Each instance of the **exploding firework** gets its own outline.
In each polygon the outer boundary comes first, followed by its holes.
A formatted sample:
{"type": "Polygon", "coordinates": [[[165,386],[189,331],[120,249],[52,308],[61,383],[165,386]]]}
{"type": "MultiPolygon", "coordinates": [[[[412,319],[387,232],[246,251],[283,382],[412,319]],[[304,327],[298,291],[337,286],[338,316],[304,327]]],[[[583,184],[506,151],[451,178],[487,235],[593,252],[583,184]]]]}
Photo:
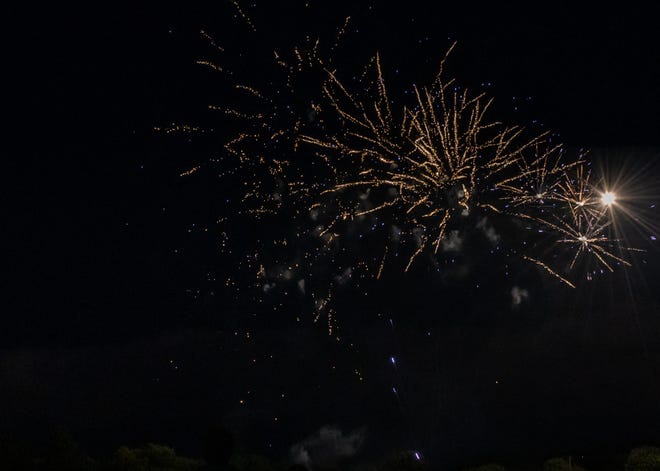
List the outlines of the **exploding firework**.
{"type": "MultiPolygon", "coordinates": [[[[562,145],[551,145],[548,132],[524,139],[524,129],[488,120],[488,111],[493,100],[482,93],[472,96],[452,79],[444,80],[444,67],[452,46],[440,64],[440,70],[428,87],[413,86],[414,101],[395,108],[384,81],[380,58],[377,54],[370,62],[371,74],[364,73],[355,94],[338,78],[337,72],[325,69],[327,76],[322,86],[325,103],[315,108],[325,112],[324,126],[315,128],[315,135],[302,130],[297,139],[315,149],[315,155],[328,165],[334,179],[323,182],[318,191],[319,200],[311,205],[310,210],[335,208],[319,235],[331,233],[337,238],[349,232],[356,221],[371,217],[370,227],[385,226],[382,255],[373,271],[379,279],[394,238],[399,251],[409,250],[403,270],[408,271],[421,254],[429,254],[436,258],[452,250],[468,230],[485,229],[486,235],[496,246],[500,239],[486,221],[489,215],[504,215],[532,223],[536,232],[551,233],[550,249],[561,252],[562,244],[571,252],[569,263],[555,269],[531,253],[521,252],[521,259],[531,261],[570,286],[576,286],[569,279],[580,257],[590,256],[612,272],[612,261],[630,265],[619,254],[624,249],[607,234],[612,215],[607,209],[614,203],[613,193],[607,191],[597,198],[589,180],[590,172],[585,171],[585,152],[569,160],[562,145]],[[473,212],[480,214],[476,219],[470,217],[473,212]]],[[[537,251],[549,249],[534,244],[537,251]]]]}
{"type": "MultiPolygon", "coordinates": [[[[224,155],[212,161],[222,169],[217,173],[241,189],[233,214],[257,219],[255,244],[240,260],[240,267],[253,274],[263,293],[284,285],[308,296],[316,320],[327,318],[329,334],[334,332],[333,292],[350,281],[379,280],[388,272],[405,273],[417,266],[430,265],[440,272],[453,262],[458,252],[474,249],[469,242],[480,237],[480,247],[503,255],[509,268],[517,259],[522,266],[528,262],[573,288],[580,277],[590,277],[594,269],[614,270],[615,265],[631,265],[626,254],[637,249],[625,247],[611,232],[618,197],[612,192],[593,185],[586,151],[571,157],[549,132],[532,133],[521,126],[509,126],[490,118],[493,99],[484,93],[473,93],[447,77],[447,63],[455,44],[440,59],[437,74],[424,86],[412,85],[410,94],[390,90],[380,54],[375,54],[360,71],[344,70],[334,55],[349,23],[348,18],[326,49],[321,40],[308,37],[290,53],[274,50],[261,71],[273,70],[267,81],[247,76],[243,80],[223,62],[205,58],[197,62],[224,77],[233,98],[233,105],[208,105],[223,115],[223,136],[231,127],[237,132],[224,141],[224,155]]],[[[221,56],[227,52],[204,30],[201,35],[221,56]]],[[[200,164],[180,172],[183,177],[198,173],[200,164]]],[[[252,32],[255,23],[235,4],[252,32]]],[[[167,127],[166,133],[193,127],[167,127]]],[[[231,217],[222,217],[224,226],[231,217]]]]}
{"type": "MultiPolygon", "coordinates": [[[[385,353],[393,375],[387,387],[402,415],[408,415],[407,396],[429,397],[429,405],[450,398],[444,379],[441,358],[455,353],[441,351],[441,337],[435,337],[443,318],[471,317],[472,297],[487,307],[494,289],[511,296],[512,310],[533,296],[515,280],[535,275],[564,287],[580,288],[584,281],[632,264],[637,249],[631,247],[619,226],[632,194],[622,183],[598,174],[587,151],[569,152],[551,132],[504,123],[495,118],[494,99],[486,93],[465,88],[450,74],[453,57],[460,53],[456,43],[442,51],[433,74],[406,87],[396,80],[385,55],[376,53],[355,68],[355,57],[344,61],[340,44],[350,27],[348,18],[329,42],[308,35],[294,48],[277,48],[272,40],[263,42],[271,49],[262,54],[239,54],[237,59],[205,30],[200,35],[211,52],[197,62],[215,80],[208,125],[173,124],[158,127],[165,135],[196,135],[211,142],[212,158],[181,168],[178,174],[192,185],[213,180],[203,198],[220,203],[214,225],[205,226],[218,237],[214,244],[222,256],[206,263],[211,289],[234,298],[247,341],[265,323],[317,323],[325,326],[330,342],[352,357],[349,373],[359,383],[374,379],[362,335],[368,335],[372,352],[379,347],[362,320],[390,322],[393,340],[414,341],[415,361],[426,373],[407,389],[406,352],[395,347],[385,353]],[[395,332],[393,319],[403,317],[415,325],[413,329],[395,332]]],[[[260,24],[232,1],[251,36],[260,24]]],[[[433,409],[426,406],[420,415],[431,417],[433,409]]]]}

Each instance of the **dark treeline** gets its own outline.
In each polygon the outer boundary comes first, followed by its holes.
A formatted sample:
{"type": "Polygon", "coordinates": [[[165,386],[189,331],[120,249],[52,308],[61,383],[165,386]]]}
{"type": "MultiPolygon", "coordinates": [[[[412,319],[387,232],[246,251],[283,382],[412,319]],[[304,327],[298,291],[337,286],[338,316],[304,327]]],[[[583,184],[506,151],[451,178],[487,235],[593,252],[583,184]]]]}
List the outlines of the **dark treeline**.
{"type": "MultiPolygon", "coordinates": [[[[201,441],[202,456],[196,457],[180,456],[174,448],[164,444],[148,443],[136,447],[121,446],[107,456],[90,456],[70,434],[62,431],[51,433],[47,440],[37,444],[16,438],[8,434],[0,434],[0,470],[23,471],[341,471],[430,471],[446,468],[427,463],[413,452],[402,450],[394,450],[377,459],[366,461],[350,459],[328,465],[321,463],[302,465],[289,458],[274,460],[239,448],[232,433],[221,426],[209,430],[201,441]]],[[[457,471],[601,471],[611,470],[632,471],[660,471],[660,446],[641,446],[624,453],[615,453],[600,456],[575,454],[570,456],[554,457],[536,462],[522,463],[515,456],[500,463],[490,463],[456,468],[457,471]]]]}

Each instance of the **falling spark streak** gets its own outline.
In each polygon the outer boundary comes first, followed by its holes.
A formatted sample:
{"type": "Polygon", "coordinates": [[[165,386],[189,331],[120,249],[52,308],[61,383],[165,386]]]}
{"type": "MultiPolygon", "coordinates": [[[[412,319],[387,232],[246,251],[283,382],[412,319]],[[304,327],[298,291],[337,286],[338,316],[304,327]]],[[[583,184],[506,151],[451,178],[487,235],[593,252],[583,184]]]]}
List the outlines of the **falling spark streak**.
{"type": "Polygon", "coordinates": [[[213,62],[205,60],[199,60],[195,62],[197,65],[201,65],[212,69],[219,72],[224,72],[224,69],[213,62]]]}
{"type": "Polygon", "coordinates": [[[563,282],[572,288],[576,288],[575,285],[560,275],[543,262],[533,258],[526,255],[522,255],[523,259],[530,261],[534,263],[544,269],[550,274],[556,277],[563,282]]]}
{"type": "Polygon", "coordinates": [[[378,271],[376,277],[376,279],[380,280],[381,278],[385,263],[388,251],[388,246],[386,246],[382,256],[378,271]]]}
{"type": "Polygon", "coordinates": [[[195,166],[186,171],[183,172],[178,176],[183,177],[188,176],[193,174],[197,172],[201,167],[202,166],[195,166]]]}
{"type": "Polygon", "coordinates": [[[256,32],[256,29],[250,18],[244,13],[239,4],[237,0],[231,0],[238,12],[245,22],[246,22],[253,32],[256,32]]]}
{"type": "Polygon", "coordinates": [[[205,30],[200,30],[200,35],[210,44],[220,52],[224,52],[224,48],[223,48],[216,43],[213,37],[208,34],[205,30]]]}

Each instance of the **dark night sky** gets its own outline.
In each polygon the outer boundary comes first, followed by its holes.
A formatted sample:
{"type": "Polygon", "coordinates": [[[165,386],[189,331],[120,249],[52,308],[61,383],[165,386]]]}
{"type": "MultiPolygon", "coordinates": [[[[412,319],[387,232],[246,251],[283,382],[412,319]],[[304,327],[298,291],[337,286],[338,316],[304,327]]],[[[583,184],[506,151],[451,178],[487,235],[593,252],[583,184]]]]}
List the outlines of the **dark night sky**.
{"type": "MultiPolygon", "coordinates": [[[[218,259],[206,255],[213,242],[191,239],[190,224],[213,215],[213,182],[202,180],[194,186],[181,181],[177,174],[214,150],[205,145],[167,140],[151,131],[154,126],[197,119],[215,92],[212,80],[193,62],[207,50],[195,34],[206,29],[228,48],[245,46],[231,42],[232,28],[244,27],[229,1],[204,6],[150,9],[59,9],[18,13],[15,50],[16,96],[20,102],[18,144],[9,148],[8,189],[10,208],[5,220],[8,278],[0,345],[0,428],[33,437],[52,427],[67,427],[93,452],[107,452],[121,444],[160,441],[195,455],[197,432],[218,421],[235,430],[247,448],[282,457],[290,445],[329,423],[346,430],[367,426],[366,454],[394,447],[418,448],[437,462],[462,463],[484,456],[563,453],[567,450],[626,450],[633,445],[660,441],[660,369],[659,254],[652,244],[641,265],[570,292],[529,279],[533,305],[521,311],[510,310],[507,288],[463,303],[420,277],[401,281],[400,292],[389,297],[396,330],[355,302],[347,328],[362,348],[350,353],[332,343],[321,326],[298,327],[286,320],[245,321],[245,314],[221,298],[199,300],[190,295],[218,259]],[[428,345],[416,344],[416,334],[425,329],[434,331],[428,345]],[[249,325],[255,338],[251,344],[233,334],[249,325]],[[351,373],[355,363],[365,368],[365,383],[357,383],[351,373]],[[394,354],[400,359],[398,376],[393,374],[387,359],[394,354]],[[238,406],[247,389],[253,391],[248,407],[238,406]],[[398,383],[402,402],[392,399],[391,385],[398,383]],[[258,366],[245,366],[258,357],[258,366]]],[[[286,48],[307,32],[333,30],[349,13],[353,18],[356,64],[377,48],[392,68],[401,69],[401,80],[424,81],[452,41],[459,41],[451,71],[468,83],[491,82],[496,111],[509,121],[540,119],[569,146],[592,148],[592,155],[643,173],[650,197],[659,197],[660,49],[652,12],[633,4],[576,10],[569,2],[551,2],[520,8],[496,3],[445,6],[442,2],[356,2],[317,4],[310,22],[299,4],[247,7],[261,35],[286,48]]]]}

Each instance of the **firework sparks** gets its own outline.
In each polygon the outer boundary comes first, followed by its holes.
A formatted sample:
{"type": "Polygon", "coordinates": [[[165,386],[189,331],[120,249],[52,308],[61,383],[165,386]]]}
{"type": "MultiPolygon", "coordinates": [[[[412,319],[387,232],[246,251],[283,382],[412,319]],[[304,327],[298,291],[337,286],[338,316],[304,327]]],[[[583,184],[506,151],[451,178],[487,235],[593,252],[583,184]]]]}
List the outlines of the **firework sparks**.
{"type": "MultiPolygon", "coordinates": [[[[382,280],[393,264],[405,273],[427,260],[437,267],[453,262],[455,254],[469,249],[466,239],[479,233],[490,247],[532,264],[573,288],[584,258],[612,272],[615,265],[631,266],[624,253],[637,249],[624,247],[610,235],[617,197],[613,191],[599,191],[590,183],[591,173],[585,151],[571,158],[561,144],[553,143],[550,131],[534,134],[520,126],[509,126],[490,118],[493,99],[482,92],[473,93],[446,76],[447,60],[457,44],[451,45],[439,63],[438,72],[427,85],[412,85],[410,94],[390,90],[380,54],[375,54],[359,74],[341,70],[335,57],[349,22],[349,17],[325,50],[322,40],[308,36],[288,54],[279,50],[269,52],[274,78],[264,86],[252,85],[260,81],[229,72],[229,65],[204,58],[197,63],[224,75],[237,99],[229,106],[209,105],[234,124],[237,132],[224,142],[225,157],[232,158],[237,168],[227,171],[228,159],[222,159],[223,174],[243,181],[237,214],[268,220],[263,229],[292,227],[286,234],[274,231],[272,243],[258,239],[258,246],[239,263],[253,273],[256,265],[265,293],[289,281],[297,284],[297,291],[311,296],[314,323],[325,317],[330,335],[336,335],[336,313],[332,305],[333,291],[349,281],[357,283],[366,278],[382,280]],[[515,239],[500,236],[490,224],[493,219],[523,229],[515,239]],[[286,270],[263,267],[268,263],[286,270]]],[[[161,129],[167,133],[206,132],[187,125],[170,125],[161,129]]],[[[229,54],[204,30],[201,35],[223,59],[229,54]]],[[[232,2],[252,32],[257,29],[236,1],[232,2]]],[[[180,175],[189,176],[203,168],[197,164],[180,175]]]]}
{"type": "MultiPolygon", "coordinates": [[[[523,166],[522,157],[525,152],[541,144],[544,134],[521,142],[522,128],[509,127],[487,120],[486,115],[492,101],[483,94],[471,95],[455,86],[454,80],[445,81],[443,74],[446,60],[452,46],[440,64],[440,70],[429,87],[413,87],[415,99],[412,104],[394,109],[383,75],[380,56],[376,55],[369,63],[374,75],[364,74],[359,88],[367,93],[352,94],[335,72],[327,70],[323,90],[330,116],[327,121],[335,120],[341,124],[333,133],[326,126],[320,135],[300,134],[301,141],[316,148],[325,161],[333,164],[334,183],[321,191],[321,195],[331,194],[340,206],[354,208],[349,213],[351,218],[386,213],[395,217],[398,225],[407,228],[406,234],[415,240],[416,247],[409,256],[404,271],[408,271],[419,256],[429,250],[434,254],[438,253],[454,220],[469,215],[475,206],[500,212],[501,201],[494,202],[485,197],[489,186],[513,188],[512,181],[534,174],[529,167],[522,175],[507,176],[507,169],[523,166]],[[369,209],[349,202],[357,190],[371,192],[369,209]]],[[[547,171],[546,155],[536,159],[537,172],[547,171]]],[[[382,262],[377,276],[382,276],[382,262]]]]}

